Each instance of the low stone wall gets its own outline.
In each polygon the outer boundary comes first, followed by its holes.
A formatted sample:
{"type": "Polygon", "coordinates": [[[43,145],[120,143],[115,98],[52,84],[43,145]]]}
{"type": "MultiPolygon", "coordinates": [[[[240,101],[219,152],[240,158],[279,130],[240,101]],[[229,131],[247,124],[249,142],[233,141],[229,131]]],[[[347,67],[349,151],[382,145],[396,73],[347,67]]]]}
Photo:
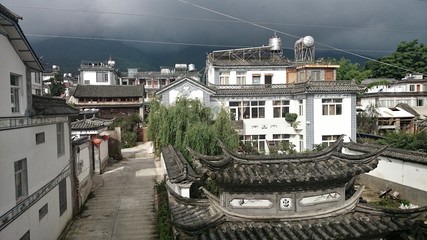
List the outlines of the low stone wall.
{"type": "Polygon", "coordinates": [[[400,184],[380,178],[366,174],[361,174],[356,179],[356,184],[364,185],[371,189],[375,189],[383,191],[390,189],[392,189],[392,192],[396,191],[400,193],[399,198],[409,200],[413,204],[421,206],[427,206],[427,192],[414,188],[400,184]]]}

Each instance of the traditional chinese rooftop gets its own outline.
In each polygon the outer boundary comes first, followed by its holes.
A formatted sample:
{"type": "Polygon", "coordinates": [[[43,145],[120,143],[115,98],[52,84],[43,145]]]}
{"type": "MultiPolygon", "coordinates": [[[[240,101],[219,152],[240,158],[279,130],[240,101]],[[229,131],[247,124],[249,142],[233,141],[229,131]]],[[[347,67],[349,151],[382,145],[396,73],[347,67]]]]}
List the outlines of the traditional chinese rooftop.
{"type": "Polygon", "coordinates": [[[392,236],[396,239],[425,239],[427,235],[427,225],[421,220],[417,220],[417,217],[423,217],[427,211],[426,207],[408,210],[391,210],[374,208],[361,204],[356,204],[354,208],[340,213],[331,213],[327,215],[322,215],[289,219],[262,219],[258,218],[246,219],[230,215],[219,208],[209,200],[195,200],[181,197],[171,192],[169,201],[171,212],[172,224],[179,231],[178,239],[219,239],[224,240],[231,239],[235,240],[252,239],[291,239],[295,240],[310,239],[377,239],[388,236],[392,236]]]}
{"type": "MultiPolygon", "coordinates": [[[[296,239],[380,239],[393,236],[393,239],[425,239],[427,235],[427,225],[424,223],[427,211],[427,207],[403,210],[375,208],[359,203],[364,186],[347,196],[347,185],[354,176],[370,171],[377,166],[378,156],[386,151],[385,147],[371,149],[360,155],[346,155],[341,152],[343,144],[343,136],[325,150],[317,152],[278,156],[252,155],[240,155],[221,145],[224,154],[216,156],[202,155],[190,149],[197,174],[204,174],[217,181],[220,190],[219,197],[202,188],[207,199],[193,199],[182,197],[168,187],[172,224],[176,231],[176,239],[296,239]]],[[[183,172],[178,170],[178,176],[183,172]]]]}
{"type": "Polygon", "coordinates": [[[108,98],[131,97],[136,97],[143,98],[143,86],[141,85],[132,86],[126,85],[78,85],[73,95],[74,97],[79,98],[108,98]]]}
{"type": "Polygon", "coordinates": [[[65,99],[56,98],[52,97],[40,96],[36,95],[32,95],[32,115],[35,116],[49,116],[72,115],[78,115],[79,111],[79,110],[71,106],[66,103],[65,99]]]}
{"type": "Polygon", "coordinates": [[[189,166],[187,161],[181,152],[177,151],[173,146],[170,145],[162,149],[162,153],[163,157],[166,162],[166,168],[169,178],[168,180],[172,183],[188,183],[193,182],[200,178],[200,176],[194,172],[193,168],[189,166]]]}
{"type": "Polygon", "coordinates": [[[71,123],[71,129],[74,130],[80,130],[97,129],[107,127],[112,124],[113,120],[109,119],[103,119],[94,117],[86,119],[76,121],[71,123]]]}
{"type": "Polygon", "coordinates": [[[224,187],[230,187],[242,190],[259,187],[263,188],[267,186],[270,188],[293,188],[297,186],[315,186],[328,184],[333,185],[345,183],[355,176],[373,170],[378,164],[378,156],[386,147],[375,152],[371,152],[360,155],[348,155],[341,153],[343,137],[338,141],[323,151],[318,152],[298,154],[270,156],[258,155],[243,155],[235,153],[228,149],[222,144],[223,155],[217,156],[208,156],[200,154],[190,149],[196,170],[199,174],[205,173],[224,187]]]}
{"type": "Polygon", "coordinates": [[[341,81],[311,81],[299,83],[291,84],[282,84],[260,85],[211,85],[210,87],[216,91],[215,96],[219,96],[223,97],[230,96],[267,96],[271,95],[275,96],[280,95],[299,94],[308,93],[349,93],[362,92],[365,90],[360,86],[351,81],[339,80],[341,81]]]}

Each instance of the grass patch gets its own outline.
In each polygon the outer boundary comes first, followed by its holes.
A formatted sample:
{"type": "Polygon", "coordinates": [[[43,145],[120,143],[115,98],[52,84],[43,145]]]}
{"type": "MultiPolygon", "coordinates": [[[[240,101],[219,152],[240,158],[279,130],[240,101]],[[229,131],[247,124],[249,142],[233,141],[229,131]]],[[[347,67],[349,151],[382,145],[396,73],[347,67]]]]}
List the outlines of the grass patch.
{"type": "Polygon", "coordinates": [[[159,233],[159,239],[164,240],[168,240],[173,239],[172,226],[171,228],[170,219],[170,211],[168,203],[168,197],[166,188],[165,183],[164,181],[161,182],[156,184],[155,187],[157,195],[157,229],[159,233]]]}

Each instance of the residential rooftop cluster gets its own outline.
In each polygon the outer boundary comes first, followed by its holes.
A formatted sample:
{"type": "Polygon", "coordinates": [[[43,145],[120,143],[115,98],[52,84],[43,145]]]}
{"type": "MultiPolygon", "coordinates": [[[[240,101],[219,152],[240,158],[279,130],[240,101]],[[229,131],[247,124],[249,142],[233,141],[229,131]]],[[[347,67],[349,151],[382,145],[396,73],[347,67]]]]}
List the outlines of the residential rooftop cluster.
{"type": "Polygon", "coordinates": [[[180,152],[171,145],[161,149],[162,176],[166,182],[173,230],[177,239],[427,239],[426,206],[409,209],[386,209],[369,206],[360,201],[364,185],[376,188],[393,187],[419,205],[427,205],[427,189],[426,185],[427,156],[422,153],[358,143],[357,115],[375,105],[379,113],[375,131],[379,134],[391,131],[420,132],[426,128],[427,80],[421,75],[410,75],[400,80],[368,79],[359,84],[352,80],[336,80],[338,65],[315,60],[315,42],[313,37],[305,36],[295,42],[293,60],[283,54],[280,36],[273,35],[267,45],[249,48],[217,50],[208,54],[205,67],[178,63],[173,67],[160,67],[160,71],[140,71],[136,68],[130,68],[124,73],[119,72],[112,57],[107,61],[81,61],[77,76],[59,71],[61,66],[54,66],[47,72],[34,52],[19,25],[22,18],[0,4],[0,44],[2,51],[0,68],[2,99],[0,107],[0,239],[56,239],[63,235],[66,228],[83,207],[90,194],[94,174],[102,174],[111,157],[120,157],[120,134],[109,128],[115,119],[138,115],[145,121],[154,100],[170,107],[181,98],[197,99],[217,114],[222,107],[228,110],[241,144],[249,144],[260,155],[246,155],[229,149],[221,143],[222,155],[208,156],[189,149],[193,162],[191,166],[180,152]],[[218,194],[202,187],[204,198],[192,198],[193,184],[207,176],[218,184],[218,194]],[[270,155],[282,142],[287,142],[296,150],[296,154],[270,155]],[[61,96],[49,96],[59,73],[65,90],[61,96]],[[322,151],[311,151],[318,146],[324,147],[322,151]],[[356,189],[355,178],[360,186],[356,189]]]}

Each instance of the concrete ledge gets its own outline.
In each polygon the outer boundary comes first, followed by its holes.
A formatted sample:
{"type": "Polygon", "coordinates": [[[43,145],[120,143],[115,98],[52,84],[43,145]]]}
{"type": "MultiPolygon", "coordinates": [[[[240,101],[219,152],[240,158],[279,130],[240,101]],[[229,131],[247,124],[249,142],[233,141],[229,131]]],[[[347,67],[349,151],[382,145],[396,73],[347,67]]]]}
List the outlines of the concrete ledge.
{"type": "Polygon", "coordinates": [[[389,181],[376,177],[365,174],[357,176],[356,181],[357,184],[364,185],[371,189],[375,189],[381,191],[387,190],[391,188],[392,190],[400,193],[399,198],[409,200],[413,204],[421,206],[427,206],[427,192],[397,183],[389,181]]]}

